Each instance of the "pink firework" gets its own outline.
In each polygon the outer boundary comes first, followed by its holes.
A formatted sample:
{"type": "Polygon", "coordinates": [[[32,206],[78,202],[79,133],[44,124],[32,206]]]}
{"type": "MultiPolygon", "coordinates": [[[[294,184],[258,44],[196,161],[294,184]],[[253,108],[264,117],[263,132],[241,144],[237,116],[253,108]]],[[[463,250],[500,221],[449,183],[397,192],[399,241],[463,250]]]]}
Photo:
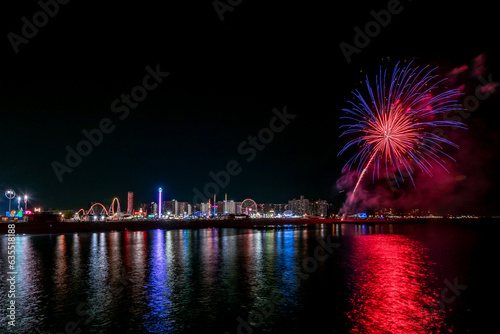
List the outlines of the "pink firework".
{"type": "Polygon", "coordinates": [[[387,75],[387,70],[380,70],[380,74],[375,78],[375,89],[366,78],[367,97],[366,98],[357,90],[353,92],[355,99],[349,102],[351,108],[342,110],[348,115],[340,118],[350,120],[350,124],[341,125],[341,128],[347,128],[341,135],[356,135],[354,139],[350,140],[339,153],[339,155],[352,146],[359,146],[359,151],[345,164],[344,169],[357,164],[357,170],[360,175],[353,194],[366,173],[368,168],[373,165],[373,179],[380,176],[380,169],[385,169],[387,177],[396,177],[388,173],[399,173],[403,178],[403,171],[407,172],[413,182],[414,165],[431,175],[432,160],[445,169],[443,156],[453,159],[443,151],[443,144],[459,147],[450,141],[438,135],[437,128],[446,127],[466,128],[462,122],[437,120],[437,116],[450,111],[462,109],[457,100],[459,89],[445,90],[439,93],[434,93],[439,90],[439,86],[444,80],[433,74],[434,69],[414,67],[411,63],[401,69],[398,62],[391,75],[387,75]]]}

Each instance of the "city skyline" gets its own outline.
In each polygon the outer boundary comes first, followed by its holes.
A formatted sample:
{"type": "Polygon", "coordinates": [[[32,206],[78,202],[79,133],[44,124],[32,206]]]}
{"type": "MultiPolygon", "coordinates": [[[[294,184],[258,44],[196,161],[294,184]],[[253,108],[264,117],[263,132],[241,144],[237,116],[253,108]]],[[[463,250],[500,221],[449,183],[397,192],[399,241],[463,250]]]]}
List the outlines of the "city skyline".
{"type": "MultiPolygon", "coordinates": [[[[280,202],[265,202],[255,201],[251,198],[239,199],[228,198],[226,193],[223,199],[211,199],[207,202],[195,203],[169,198],[162,198],[162,206],[161,210],[163,218],[173,217],[192,218],[215,216],[220,217],[237,214],[248,215],[254,213],[267,218],[288,216],[299,217],[311,216],[318,217],[342,217],[340,210],[347,198],[337,198],[332,201],[319,198],[306,198],[302,195],[280,202]],[[241,204],[246,201],[253,201],[257,204],[253,212],[245,211],[241,204]]],[[[120,214],[120,217],[141,215],[145,218],[152,217],[158,218],[159,211],[158,200],[134,202],[134,192],[129,191],[125,200],[120,201],[120,197],[114,197],[108,201],[90,201],[79,207],[41,207],[34,203],[30,203],[29,214],[40,212],[60,214],[68,210],[78,215],[80,211],[84,215],[91,211],[98,215],[99,210],[90,210],[97,205],[101,207],[101,211],[107,209],[108,218],[113,219],[115,214],[120,214]]],[[[427,217],[459,217],[478,218],[476,213],[455,214],[434,212],[430,210],[414,206],[405,208],[380,205],[360,210],[349,212],[350,217],[359,216],[359,218],[376,217],[427,217]]],[[[24,209],[21,204],[22,211],[26,209],[28,204],[24,201],[24,209]]],[[[16,196],[17,199],[23,196],[16,196]]],[[[496,214],[491,216],[498,217],[496,214]]]]}

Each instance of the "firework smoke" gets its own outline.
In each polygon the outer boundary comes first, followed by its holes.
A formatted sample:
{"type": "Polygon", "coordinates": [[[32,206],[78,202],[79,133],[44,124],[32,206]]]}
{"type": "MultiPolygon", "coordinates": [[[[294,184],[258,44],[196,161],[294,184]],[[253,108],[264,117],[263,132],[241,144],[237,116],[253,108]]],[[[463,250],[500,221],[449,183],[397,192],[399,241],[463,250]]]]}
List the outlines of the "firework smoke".
{"type": "Polygon", "coordinates": [[[456,100],[460,93],[459,89],[444,90],[440,91],[440,86],[445,79],[440,79],[433,68],[412,66],[412,63],[400,68],[398,62],[391,75],[381,68],[373,88],[367,76],[365,83],[367,91],[366,97],[357,90],[353,92],[354,100],[348,102],[351,108],[343,109],[348,115],[340,118],[348,120],[350,124],[341,125],[341,128],[347,128],[341,135],[355,135],[338,154],[340,155],[353,146],[359,147],[359,151],[344,166],[343,171],[350,170],[354,165],[359,176],[353,191],[348,196],[344,212],[348,211],[356,201],[358,187],[371,167],[372,181],[380,177],[380,171],[384,170],[386,178],[393,178],[397,181],[397,173],[403,181],[406,176],[415,184],[412,175],[417,169],[431,176],[436,164],[446,171],[444,156],[454,160],[443,151],[445,145],[458,146],[440,134],[441,128],[445,127],[466,128],[462,122],[437,120],[438,116],[450,111],[463,109],[456,100]]]}

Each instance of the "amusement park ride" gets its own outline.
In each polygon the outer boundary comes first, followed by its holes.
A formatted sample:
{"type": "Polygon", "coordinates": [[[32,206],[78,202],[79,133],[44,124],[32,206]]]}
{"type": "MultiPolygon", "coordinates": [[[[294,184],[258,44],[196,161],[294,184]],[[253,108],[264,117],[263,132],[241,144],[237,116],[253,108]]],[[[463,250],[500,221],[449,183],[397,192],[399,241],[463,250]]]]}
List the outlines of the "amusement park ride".
{"type": "Polygon", "coordinates": [[[6,212],[6,217],[9,218],[13,219],[15,218],[20,219],[24,217],[22,216],[34,214],[33,213],[32,211],[27,209],[27,205],[28,195],[24,193],[24,210],[21,205],[21,201],[22,197],[20,196],[17,197],[17,204],[18,202],[17,210],[13,210],[11,206],[11,200],[15,198],[16,194],[14,190],[10,189],[8,189],[5,193],[6,198],[9,200],[9,211],[6,212]]]}
{"type": "MultiPolygon", "coordinates": [[[[111,205],[108,209],[101,203],[95,203],[86,211],[82,208],[75,214],[74,218],[78,220],[83,220],[87,221],[92,220],[106,220],[110,219],[114,220],[121,219],[126,219],[132,217],[132,215],[128,213],[133,211],[128,207],[126,212],[121,212],[121,209],[119,200],[116,196],[112,201],[111,205]]],[[[128,205],[132,205],[132,202],[129,198],[128,205]]]]}
{"type": "MultiPolygon", "coordinates": [[[[101,203],[93,203],[88,210],[82,208],[76,212],[73,218],[75,220],[88,221],[100,221],[115,220],[130,219],[138,216],[143,217],[147,217],[147,212],[143,212],[142,209],[138,212],[133,210],[133,193],[129,191],[127,202],[127,210],[122,213],[119,199],[115,196],[113,199],[110,206],[108,207],[101,203]]],[[[250,217],[254,217],[258,215],[258,208],[256,203],[254,200],[247,198],[240,205],[237,215],[250,217]]],[[[218,208],[215,195],[213,204],[209,199],[208,202],[208,211],[200,211],[192,214],[193,216],[202,217],[215,217],[223,214],[218,210],[218,208]]],[[[224,216],[230,216],[227,207],[227,194],[224,203],[224,216]]],[[[159,203],[161,203],[162,195],[162,189],[159,187],[159,203]]],[[[161,217],[162,207],[158,205],[158,216],[154,217],[161,217]]],[[[148,216],[152,217],[153,215],[148,216]]]]}
{"type": "Polygon", "coordinates": [[[254,200],[250,199],[246,199],[242,202],[241,206],[241,210],[242,214],[244,212],[246,215],[251,216],[257,214],[258,211],[256,202],[254,200]]]}

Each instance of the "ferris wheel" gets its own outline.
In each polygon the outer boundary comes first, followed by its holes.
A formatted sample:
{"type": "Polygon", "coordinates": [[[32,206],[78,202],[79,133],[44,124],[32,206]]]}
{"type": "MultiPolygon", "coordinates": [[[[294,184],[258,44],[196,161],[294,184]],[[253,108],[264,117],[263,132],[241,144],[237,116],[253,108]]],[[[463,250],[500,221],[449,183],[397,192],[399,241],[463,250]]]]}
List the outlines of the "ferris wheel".
{"type": "Polygon", "coordinates": [[[245,199],[241,204],[241,210],[242,214],[243,212],[247,215],[251,215],[253,213],[257,214],[257,205],[255,201],[251,199],[245,199]]]}

